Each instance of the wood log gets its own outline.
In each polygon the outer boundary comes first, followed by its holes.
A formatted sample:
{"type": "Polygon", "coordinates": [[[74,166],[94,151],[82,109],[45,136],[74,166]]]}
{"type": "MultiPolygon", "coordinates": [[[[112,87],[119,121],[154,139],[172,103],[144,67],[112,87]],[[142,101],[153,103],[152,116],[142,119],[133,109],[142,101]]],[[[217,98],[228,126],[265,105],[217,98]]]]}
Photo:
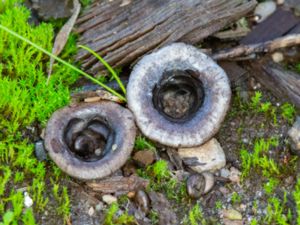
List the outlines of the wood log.
{"type": "Polygon", "coordinates": [[[149,181],[135,175],[131,175],[130,177],[116,176],[111,177],[101,180],[94,182],[90,182],[86,183],[88,187],[92,188],[94,191],[98,191],[104,193],[111,193],[122,192],[126,193],[130,191],[135,191],[140,189],[144,189],[149,185],[149,181]]]}
{"type": "MultiPolygon", "coordinates": [[[[98,0],[92,4],[91,8],[85,11],[82,16],[78,19],[76,31],[80,34],[79,43],[90,47],[100,55],[113,67],[118,67],[130,64],[143,55],[151,50],[159,48],[165,45],[176,41],[180,41],[192,44],[197,44],[206,37],[244,16],[255,7],[256,0],[150,0],[133,0],[127,5],[122,4],[123,0],[103,1],[98,0]]],[[[82,63],[82,67],[91,73],[95,74],[104,69],[103,65],[88,52],[80,50],[75,58],[82,63]]]]}
{"type": "Polygon", "coordinates": [[[296,108],[300,109],[300,75],[292,71],[289,71],[276,64],[273,63],[255,62],[250,63],[251,67],[252,75],[263,85],[276,96],[281,99],[284,99],[294,104],[296,108]]]}

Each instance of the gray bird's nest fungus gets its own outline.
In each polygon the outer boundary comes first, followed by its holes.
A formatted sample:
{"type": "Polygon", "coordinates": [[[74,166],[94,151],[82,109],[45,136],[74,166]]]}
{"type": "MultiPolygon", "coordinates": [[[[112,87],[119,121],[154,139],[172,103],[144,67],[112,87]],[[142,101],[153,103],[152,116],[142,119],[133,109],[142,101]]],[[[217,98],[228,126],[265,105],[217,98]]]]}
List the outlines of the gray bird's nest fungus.
{"type": "Polygon", "coordinates": [[[157,142],[168,146],[177,147],[190,147],[200,145],[211,138],[218,130],[223,120],[228,109],[231,96],[231,91],[228,78],[223,70],[211,59],[195,47],[181,43],[174,43],[144,57],[135,65],[131,74],[127,88],[127,92],[128,106],[133,113],[137,124],[144,135],[157,142]]]}
{"type": "Polygon", "coordinates": [[[136,133],[136,129],[133,116],[131,112],[123,107],[115,103],[107,101],[102,101],[98,103],[84,103],[74,107],[66,107],[59,110],[54,113],[48,122],[45,134],[45,146],[54,162],[65,172],[71,176],[85,180],[102,178],[111,174],[122,166],[130,156],[134,143],[136,133]]]}

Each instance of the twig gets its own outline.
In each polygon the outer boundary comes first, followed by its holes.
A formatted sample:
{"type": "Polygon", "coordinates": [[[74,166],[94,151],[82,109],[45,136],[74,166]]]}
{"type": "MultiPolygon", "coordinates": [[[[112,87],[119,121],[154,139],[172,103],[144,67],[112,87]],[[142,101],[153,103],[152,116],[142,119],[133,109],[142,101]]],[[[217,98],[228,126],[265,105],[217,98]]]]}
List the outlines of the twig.
{"type": "Polygon", "coordinates": [[[218,52],[213,54],[212,57],[215,60],[225,60],[232,59],[238,57],[242,57],[250,55],[254,53],[261,53],[272,52],[278,49],[283,48],[294,46],[300,44],[300,34],[291,34],[293,35],[289,35],[269,41],[264,42],[255,44],[245,45],[241,45],[230,49],[224,50],[218,52]]]}

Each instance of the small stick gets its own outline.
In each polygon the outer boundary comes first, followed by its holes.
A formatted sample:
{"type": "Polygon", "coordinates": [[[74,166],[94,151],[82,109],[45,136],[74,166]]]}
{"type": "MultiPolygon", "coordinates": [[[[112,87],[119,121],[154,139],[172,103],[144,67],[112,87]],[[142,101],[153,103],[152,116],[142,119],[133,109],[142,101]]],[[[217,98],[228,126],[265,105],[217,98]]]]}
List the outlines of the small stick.
{"type": "Polygon", "coordinates": [[[278,49],[283,48],[294,46],[300,44],[300,34],[293,34],[282,37],[273,40],[255,44],[246,45],[242,45],[232,48],[224,50],[222,50],[216,53],[212,54],[212,58],[215,60],[224,60],[233,59],[237,57],[242,57],[250,55],[254,53],[263,53],[272,52],[278,49]]]}

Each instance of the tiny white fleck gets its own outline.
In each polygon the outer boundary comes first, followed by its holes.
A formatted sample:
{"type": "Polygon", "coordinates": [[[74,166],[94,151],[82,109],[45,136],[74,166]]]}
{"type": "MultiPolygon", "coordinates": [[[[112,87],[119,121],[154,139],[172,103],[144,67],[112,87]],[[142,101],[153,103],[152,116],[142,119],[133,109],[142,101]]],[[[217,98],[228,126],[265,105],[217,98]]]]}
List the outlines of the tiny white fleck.
{"type": "Polygon", "coordinates": [[[24,203],[25,207],[29,208],[30,207],[33,205],[33,201],[27,192],[24,192],[24,203]]]}
{"type": "Polygon", "coordinates": [[[113,144],[112,147],[112,151],[115,151],[117,148],[117,144],[113,144]]]}

